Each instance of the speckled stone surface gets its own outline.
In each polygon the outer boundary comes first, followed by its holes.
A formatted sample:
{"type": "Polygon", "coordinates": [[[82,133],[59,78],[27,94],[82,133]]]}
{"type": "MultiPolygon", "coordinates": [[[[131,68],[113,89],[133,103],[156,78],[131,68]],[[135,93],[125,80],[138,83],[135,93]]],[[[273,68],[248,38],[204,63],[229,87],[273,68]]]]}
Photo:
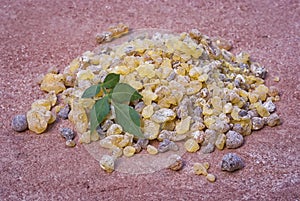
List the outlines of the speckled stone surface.
{"type": "Polygon", "coordinates": [[[59,0],[47,1],[38,0],[18,1],[0,0],[0,56],[0,172],[0,200],[295,200],[299,200],[300,172],[300,139],[299,135],[300,101],[300,64],[299,60],[300,28],[300,12],[299,1],[295,0],[209,1],[153,1],[149,0],[131,1],[99,1],[59,0]],[[46,72],[49,67],[56,66],[61,70],[74,58],[88,50],[92,50],[96,47],[95,38],[96,33],[104,31],[108,26],[119,22],[129,24],[132,29],[149,28],[169,29],[177,32],[197,28],[208,36],[221,36],[233,42],[234,46],[233,52],[246,51],[255,59],[268,69],[267,86],[274,85],[280,88],[282,100],[277,105],[277,110],[283,121],[282,126],[260,130],[247,137],[244,145],[233,151],[243,158],[245,165],[243,169],[233,173],[220,171],[220,163],[224,154],[233,150],[216,151],[210,155],[186,154],[182,157],[186,162],[185,168],[178,172],[163,170],[151,174],[139,175],[127,174],[116,172],[108,174],[101,170],[97,161],[93,159],[81,144],[73,148],[65,148],[64,140],[59,133],[59,126],[68,122],[61,121],[49,127],[47,132],[39,136],[31,132],[17,133],[11,129],[10,123],[13,116],[27,111],[34,100],[43,96],[35,81],[39,75],[46,72]],[[216,183],[210,183],[203,177],[194,175],[191,171],[193,162],[203,162],[208,161],[211,165],[210,172],[216,175],[217,179],[216,183]],[[282,79],[277,83],[271,80],[276,75],[282,79]]]}

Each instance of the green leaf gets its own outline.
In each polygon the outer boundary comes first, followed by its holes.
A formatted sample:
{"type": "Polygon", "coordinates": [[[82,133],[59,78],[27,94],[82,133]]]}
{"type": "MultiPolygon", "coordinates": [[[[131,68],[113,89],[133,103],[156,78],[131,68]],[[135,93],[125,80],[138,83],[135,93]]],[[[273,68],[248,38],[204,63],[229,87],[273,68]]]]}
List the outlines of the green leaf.
{"type": "Polygon", "coordinates": [[[96,102],[92,108],[90,114],[90,127],[91,133],[96,129],[99,124],[103,121],[110,111],[110,105],[109,107],[108,96],[107,98],[106,96],[102,98],[96,101],[96,102]]]}
{"type": "Polygon", "coordinates": [[[95,96],[99,93],[101,88],[100,89],[100,85],[93,85],[91,86],[85,90],[82,96],[82,98],[91,98],[95,96]]]}
{"type": "Polygon", "coordinates": [[[114,88],[119,81],[120,80],[120,76],[119,74],[111,73],[107,75],[102,85],[104,87],[110,89],[114,88]]]}
{"type": "Polygon", "coordinates": [[[130,101],[137,100],[143,97],[139,94],[134,88],[129,85],[125,83],[118,83],[115,87],[111,92],[112,93],[111,97],[113,101],[120,103],[129,103],[130,101]]]}
{"type": "Polygon", "coordinates": [[[112,100],[112,103],[115,109],[116,117],[116,122],[120,125],[122,126],[123,130],[136,136],[136,137],[143,138],[144,138],[143,134],[140,127],[140,118],[138,113],[131,107],[127,105],[118,103],[119,102],[113,102],[112,100]]]}

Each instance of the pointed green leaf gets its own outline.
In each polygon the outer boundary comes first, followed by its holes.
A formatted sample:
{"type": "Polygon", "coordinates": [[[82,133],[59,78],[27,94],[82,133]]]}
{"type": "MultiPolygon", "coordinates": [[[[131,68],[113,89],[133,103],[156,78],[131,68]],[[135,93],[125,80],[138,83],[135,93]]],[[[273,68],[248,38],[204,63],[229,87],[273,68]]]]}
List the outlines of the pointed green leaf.
{"type": "Polygon", "coordinates": [[[95,96],[99,93],[101,88],[100,89],[100,85],[93,85],[91,86],[85,90],[82,96],[82,98],[91,98],[95,96]]]}
{"type": "Polygon", "coordinates": [[[113,101],[120,103],[129,103],[130,101],[137,100],[143,97],[139,94],[134,88],[129,85],[125,83],[118,83],[115,87],[111,92],[112,93],[111,97],[113,101]]]}
{"type": "Polygon", "coordinates": [[[113,105],[115,109],[116,117],[116,122],[120,125],[122,126],[123,130],[136,136],[136,137],[143,138],[144,138],[143,134],[140,127],[140,117],[138,113],[131,107],[127,105],[118,103],[116,102],[112,102],[113,105]]]}
{"type": "Polygon", "coordinates": [[[92,108],[90,114],[90,127],[91,133],[96,129],[99,124],[103,121],[110,111],[110,105],[109,107],[108,96],[107,98],[106,96],[102,98],[96,101],[96,102],[92,108]]]}
{"type": "Polygon", "coordinates": [[[107,75],[102,85],[104,87],[110,89],[114,88],[119,81],[120,80],[120,76],[119,74],[111,73],[107,75]]]}

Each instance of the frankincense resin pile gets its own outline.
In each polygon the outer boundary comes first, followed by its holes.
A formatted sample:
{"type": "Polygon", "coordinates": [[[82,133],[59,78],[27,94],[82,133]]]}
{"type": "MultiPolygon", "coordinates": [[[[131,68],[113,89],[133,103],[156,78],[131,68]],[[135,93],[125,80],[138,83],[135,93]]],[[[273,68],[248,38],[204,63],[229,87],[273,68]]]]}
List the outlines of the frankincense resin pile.
{"type": "MultiPolygon", "coordinates": [[[[249,54],[243,52],[236,55],[229,52],[231,45],[221,38],[212,39],[196,30],[179,34],[155,33],[151,35],[139,36],[121,44],[110,47],[106,46],[96,52],[87,51],[81,56],[73,60],[61,74],[51,72],[46,75],[41,83],[41,89],[49,93],[46,99],[36,101],[27,115],[28,128],[37,133],[45,131],[48,124],[55,120],[53,113],[49,112],[51,107],[55,105],[56,99],[54,93],[61,97],[62,104],[56,107],[55,112],[68,109],[68,104],[71,108],[68,118],[74,124],[81,143],[88,143],[100,140],[100,146],[111,150],[111,155],[103,158],[100,162],[101,166],[109,172],[113,171],[113,160],[122,156],[130,157],[144,149],[150,154],[157,154],[161,152],[178,150],[176,141],[184,141],[185,151],[208,153],[213,152],[215,148],[221,150],[225,148],[237,148],[243,144],[244,136],[249,135],[254,130],[262,129],[265,125],[274,126],[280,124],[280,117],[275,113],[276,109],[274,102],[280,100],[278,90],[274,87],[269,88],[263,84],[266,73],[265,67],[251,60],[249,54]],[[144,97],[139,101],[135,101],[130,104],[141,116],[141,128],[145,139],[138,139],[133,135],[123,131],[122,127],[114,121],[115,116],[113,107],[108,117],[92,134],[89,129],[89,113],[96,100],[102,97],[102,92],[94,98],[80,98],[85,90],[89,87],[103,81],[109,73],[120,74],[120,82],[127,83],[139,92],[144,97]],[[159,141],[158,147],[151,144],[152,139],[159,141]]],[[[101,42],[106,40],[104,36],[97,39],[101,42]]],[[[127,33],[129,29],[121,28],[127,33]]]]}

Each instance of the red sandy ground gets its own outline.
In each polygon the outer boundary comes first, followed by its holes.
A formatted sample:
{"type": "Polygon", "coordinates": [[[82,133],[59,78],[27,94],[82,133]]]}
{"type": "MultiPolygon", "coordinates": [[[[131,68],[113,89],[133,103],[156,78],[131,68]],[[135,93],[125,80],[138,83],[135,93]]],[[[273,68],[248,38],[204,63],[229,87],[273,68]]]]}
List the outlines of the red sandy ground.
{"type": "Polygon", "coordinates": [[[0,0],[0,53],[1,57],[0,92],[0,200],[209,200],[299,200],[300,194],[299,125],[300,111],[299,53],[300,35],[299,28],[300,16],[299,1],[295,0],[266,1],[256,0],[248,1],[236,0],[224,1],[153,1],[149,0],[139,1],[86,1],[72,0],[35,1],[31,0],[23,1],[0,0]],[[263,129],[246,138],[246,143],[237,150],[216,151],[212,154],[204,156],[197,154],[184,154],[187,164],[183,170],[178,172],[163,170],[152,174],[140,175],[124,174],[117,172],[107,174],[99,168],[98,162],[91,157],[81,144],[72,149],[65,148],[63,139],[58,134],[59,123],[51,126],[47,132],[39,136],[31,132],[16,133],[11,130],[10,121],[14,115],[26,112],[34,100],[43,96],[34,80],[51,66],[57,66],[61,70],[74,58],[88,50],[93,50],[96,46],[94,38],[95,34],[104,30],[110,25],[120,22],[128,24],[134,29],[145,28],[159,28],[177,31],[185,31],[196,27],[209,36],[221,36],[234,42],[234,53],[243,50],[248,51],[254,59],[266,66],[269,71],[267,84],[278,86],[281,90],[282,100],[276,105],[284,124],[278,127],[263,129]],[[243,170],[233,173],[220,172],[219,163],[223,155],[230,151],[237,153],[245,160],[246,166],[243,170]],[[210,171],[217,176],[217,181],[212,184],[203,177],[193,175],[190,171],[193,162],[201,162],[205,160],[211,163],[210,171]],[[278,75],[281,79],[278,84],[271,80],[278,75]]]}

